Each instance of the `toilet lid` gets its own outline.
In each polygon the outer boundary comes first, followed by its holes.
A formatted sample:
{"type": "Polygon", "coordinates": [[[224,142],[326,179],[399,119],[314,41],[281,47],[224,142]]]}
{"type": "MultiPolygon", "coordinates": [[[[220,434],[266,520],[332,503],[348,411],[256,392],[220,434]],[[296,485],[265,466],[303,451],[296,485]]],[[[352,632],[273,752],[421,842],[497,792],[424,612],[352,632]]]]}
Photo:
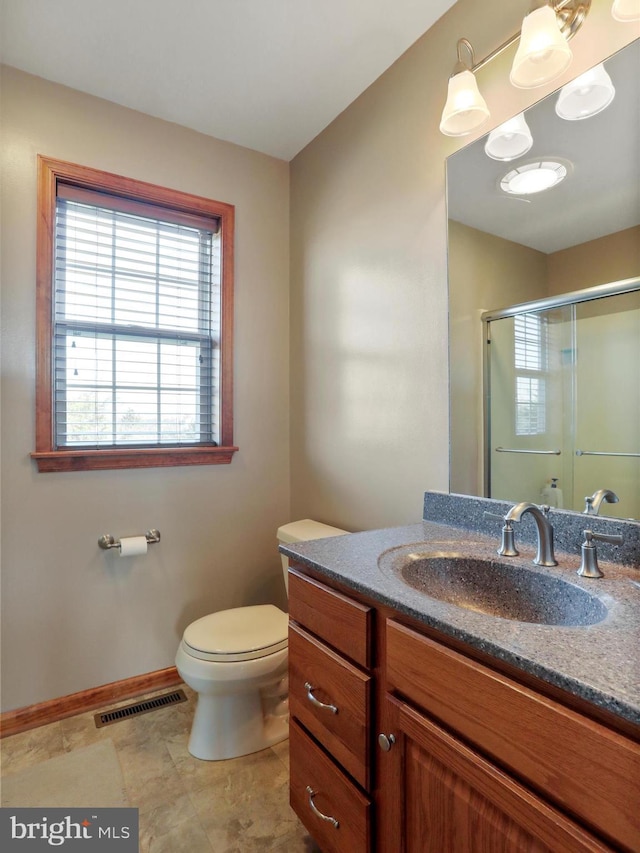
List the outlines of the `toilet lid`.
{"type": "Polygon", "coordinates": [[[226,662],[257,659],[287,648],[288,628],[288,615],[273,605],[257,605],[224,610],[202,617],[191,624],[184,630],[183,641],[189,654],[200,659],[226,662]]]}

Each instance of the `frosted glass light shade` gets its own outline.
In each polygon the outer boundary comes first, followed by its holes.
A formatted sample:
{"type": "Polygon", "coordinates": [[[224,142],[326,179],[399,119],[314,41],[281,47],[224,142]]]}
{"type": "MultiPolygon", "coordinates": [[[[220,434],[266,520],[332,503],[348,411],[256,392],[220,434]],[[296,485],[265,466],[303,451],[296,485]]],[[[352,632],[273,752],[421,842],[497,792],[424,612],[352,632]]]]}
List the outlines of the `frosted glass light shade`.
{"type": "Polygon", "coordinates": [[[630,22],[640,20],[640,0],[614,0],[611,13],[614,19],[621,22],[630,22]]]}
{"type": "Polygon", "coordinates": [[[519,88],[533,88],[547,83],[561,75],[569,66],[572,60],[572,54],[566,39],[560,30],[555,11],[549,6],[543,6],[536,9],[525,17],[523,21],[519,45],[510,74],[510,83],[519,88]]]}
{"type": "Polygon", "coordinates": [[[479,91],[474,74],[468,69],[454,75],[449,79],[447,100],[443,112],[440,124],[440,131],[444,134],[450,136],[464,136],[482,125],[489,117],[489,111],[485,101],[479,91]]]}
{"type": "Polygon", "coordinates": [[[615,95],[615,88],[603,64],[599,64],[578,77],[562,88],[557,101],[555,109],[557,115],[566,120],[580,120],[593,116],[605,109],[611,102],[615,95]]]}
{"type": "Polygon", "coordinates": [[[533,144],[532,134],[527,124],[523,113],[521,113],[496,128],[489,135],[485,147],[485,153],[494,160],[509,161],[523,155],[529,151],[533,144]]]}

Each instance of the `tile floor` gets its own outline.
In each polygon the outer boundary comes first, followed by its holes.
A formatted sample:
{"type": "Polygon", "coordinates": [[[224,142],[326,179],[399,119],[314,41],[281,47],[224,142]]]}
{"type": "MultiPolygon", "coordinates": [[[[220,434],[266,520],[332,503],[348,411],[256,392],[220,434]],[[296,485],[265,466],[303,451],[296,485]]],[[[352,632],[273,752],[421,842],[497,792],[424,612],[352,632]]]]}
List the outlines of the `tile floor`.
{"type": "MultiPolygon", "coordinates": [[[[94,712],[86,713],[3,739],[0,743],[1,775],[6,776],[72,750],[85,747],[105,739],[111,739],[116,749],[130,805],[139,808],[140,834],[140,853],[256,853],[261,850],[276,853],[321,853],[290,808],[288,802],[288,741],[249,756],[221,762],[206,762],[195,759],[188,752],[187,745],[195,699],[189,688],[184,687],[188,702],[160,709],[101,728],[95,728],[94,712]]],[[[125,705],[138,700],[128,700],[118,705],[125,705]]]]}

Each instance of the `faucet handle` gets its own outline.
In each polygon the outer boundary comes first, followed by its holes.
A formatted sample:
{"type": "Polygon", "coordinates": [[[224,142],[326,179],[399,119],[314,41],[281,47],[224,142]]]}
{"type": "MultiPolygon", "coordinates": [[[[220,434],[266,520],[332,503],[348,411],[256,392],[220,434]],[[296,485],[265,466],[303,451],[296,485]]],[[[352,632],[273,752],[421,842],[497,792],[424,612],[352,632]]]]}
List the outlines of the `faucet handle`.
{"type": "Polygon", "coordinates": [[[583,577],[594,578],[599,578],[604,576],[598,565],[596,547],[592,540],[601,541],[616,545],[622,544],[624,540],[622,535],[618,534],[606,534],[596,533],[591,530],[584,530],[585,539],[581,547],[581,552],[582,558],[580,567],[577,571],[577,574],[583,577]]]}
{"type": "Polygon", "coordinates": [[[620,534],[603,534],[594,532],[590,530],[585,530],[584,533],[586,541],[596,540],[618,545],[623,544],[624,540],[623,536],[620,534]]]}
{"type": "Polygon", "coordinates": [[[518,556],[519,552],[515,546],[513,526],[513,522],[501,515],[492,512],[484,511],[483,515],[489,518],[501,521],[503,522],[501,541],[500,547],[497,550],[497,554],[501,556],[518,556]]]}

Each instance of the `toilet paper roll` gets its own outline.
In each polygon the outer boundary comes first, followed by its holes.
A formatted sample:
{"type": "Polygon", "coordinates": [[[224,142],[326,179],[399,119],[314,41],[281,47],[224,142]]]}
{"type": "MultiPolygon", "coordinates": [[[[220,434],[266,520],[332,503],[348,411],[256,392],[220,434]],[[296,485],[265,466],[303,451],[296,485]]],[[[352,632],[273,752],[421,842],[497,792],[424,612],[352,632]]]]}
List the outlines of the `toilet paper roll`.
{"type": "Polygon", "coordinates": [[[120,557],[142,555],[147,553],[148,544],[145,536],[133,536],[120,539],[120,557]]]}

